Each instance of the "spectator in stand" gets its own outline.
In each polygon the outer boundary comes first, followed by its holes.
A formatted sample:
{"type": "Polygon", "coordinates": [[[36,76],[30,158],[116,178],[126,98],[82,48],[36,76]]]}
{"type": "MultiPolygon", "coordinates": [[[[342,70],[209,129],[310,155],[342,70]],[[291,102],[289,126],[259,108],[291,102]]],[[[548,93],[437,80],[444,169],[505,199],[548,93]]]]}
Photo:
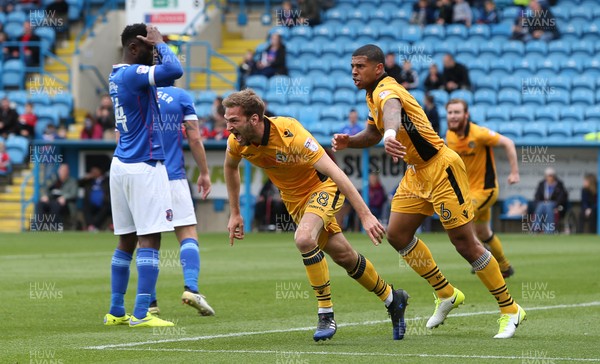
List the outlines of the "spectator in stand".
{"type": "Polygon", "coordinates": [[[47,20],[51,24],[56,25],[52,28],[54,28],[57,34],[57,39],[67,40],[69,37],[69,23],[68,14],[69,4],[64,0],[55,0],[46,7],[46,12],[47,16],[51,18],[47,20]]]}
{"type": "Polygon", "coordinates": [[[79,187],[83,187],[85,191],[83,202],[83,212],[86,226],[88,231],[97,231],[102,229],[111,213],[111,206],[109,180],[104,171],[99,166],[93,166],[88,173],[83,178],[78,181],[79,187]]]}
{"type": "Polygon", "coordinates": [[[539,183],[535,195],[536,208],[535,206],[535,228],[546,233],[554,233],[556,230],[556,221],[555,216],[562,218],[566,213],[566,209],[568,201],[568,193],[562,181],[557,178],[554,168],[547,168],[545,172],[545,178],[539,183]]]}
{"type": "Polygon", "coordinates": [[[427,0],[420,0],[413,4],[412,14],[410,19],[410,23],[413,24],[422,26],[422,27],[426,25],[435,23],[435,8],[430,5],[427,0]]]}
{"type": "Polygon", "coordinates": [[[101,98],[100,103],[95,112],[94,118],[95,118],[104,131],[109,130],[114,131],[115,127],[115,123],[114,112],[111,98],[108,94],[104,94],[101,98]]]}
{"type": "Polygon", "coordinates": [[[269,47],[263,52],[260,59],[257,64],[257,74],[261,74],[269,78],[275,75],[287,75],[288,73],[286,65],[286,49],[282,42],[280,33],[272,33],[269,47]]]}
{"type": "Polygon", "coordinates": [[[84,120],[84,127],[81,132],[80,139],[94,139],[99,140],[103,139],[103,132],[102,127],[91,114],[88,113],[84,120]]]}
{"type": "Polygon", "coordinates": [[[298,0],[299,9],[300,11],[299,15],[300,17],[299,21],[299,25],[306,25],[313,26],[321,24],[320,12],[321,14],[321,7],[318,0],[298,0]]]}
{"type": "Polygon", "coordinates": [[[281,198],[279,189],[274,185],[270,179],[267,179],[258,196],[255,207],[255,220],[258,227],[259,231],[274,231],[278,229],[286,229],[293,228],[293,220],[289,215],[285,206],[281,198]]]}
{"type": "Polygon", "coordinates": [[[418,74],[412,67],[411,63],[408,59],[404,61],[400,77],[401,82],[400,83],[405,89],[410,90],[418,88],[419,84],[419,78],[418,74]]]}
{"type": "Polygon", "coordinates": [[[59,125],[56,132],[56,140],[62,140],[67,139],[67,128],[63,125],[59,125]]]}
{"type": "Polygon", "coordinates": [[[437,23],[442,25],[451,24],[452,24],[453,20],[453,6],[451,0],[441,0],[437,2],[438,12],[438,16],[437,23]]]}
{"type": "Polygon", "coordinates": [[[17,10],[28,12],[38,9],[41,7],[41,0],[19,0],[19,2],[16,6],[17,10]]]}
{"type": "Polygon", "coordinates": [[[56,126],[52,124],[48,124],[41,138],[45,141],[52,141],[60,139],[57,133],[56,126]]]}
{"type": "Polygon", "coordinates": [[[484,9],[481,11],[480,16],[478,23],[487,24],[495,24],[499,23],[499,16],[494,1],[490,0],[486,0],[484,4],[484,9]]]}
{"type": "MultiPolygon", "coordinates": [[[[4,47],[4,43],[9,39],[7,39],[7,35],[3,32],[5,31],[0,30],[0,44],[2,44],[1,49],[2,47],[2,57],[3,59],[7,59],[11,58],[10,54],[10,50],[9,47],[5,46],[4,47]]],[[[0,24],[0,29],[2,28],[2,24],[0,24]]]]}
{"type": "Polygon", "coordinates": [[[33,30],[29,21],[25,21],[23,24],[24,34],[18,40],[25,43],[23,48],[15,47],[11,47],[11,58],[19,58],[20,51],[23,50],[24,59],[26,66],[31,67],[37,67],[40,62],[40,44],[41,40],[40,37],[33,33],[33,30]],[[38,45],[26,45],[30,42],[38,42],[38,45]]]}
{"type": "Polygon", "coordinates": [[[17,134],[19,131],[19,116],[16,110],[11,107],[9,99],[5,97],[2,100],[0,104],[0,136],[6,139],[9,134],[17,134]]]}
{"type": "Polygon", "coordinates": [[[76,208],[75,205],[75,199],[77,198],[78,186],[77,181],[69,175],[69,168],[67,164],[61,164],[58,169],[58,174],[47,182],[40,192],[40,198],[36,208],[36,214],[50,214],[49,220],[53,222],[62,223],[65,219],[75,215],[76,208]]]}
{"type": "Polygon", "coordinates": [[[9,175],[11,171],[11,167],[10,158],[7,152],[6,153],[6,148],[4,142],[0,141],[0,176],[5,176],[9,175]]]}
{"type": "Polygon", "coordinates": [[[396,62],[395,58],[395,54],[392,52],[388,52],[385,57],[385,66],[384,68],[387,75],[393,78],[399,83],[401,83],[401,77],[402,69],[396,62]]]}
{"type": "Polygon", "coordinates": [[[384,206],[387,200],[387,195],[385,190],[381,183],[380,179],[378,174],[372,173],[369,176],[369,208],[371,212],[377,219],[381,220],[384,206]]]}
{"type": "Polygon", "coordinates": [[[362,131],[363,129],[362,127],[357,124],[358,120],[358,114],[356,110],[355,109],[351,109],[349,113],[348,118],[349,124],[344,127],[340,132],[342,134],[347,134],[351,136],[356,134],[362,131]]]}
{"type": "Polygon", "coordinates": [[[293,8],[291,1],[283,1],[280,9],[276,10],[277,20],[277,26],[283,26],[292,27],[296,25],[296,14],[293,8]]]}
{"type": "Polygon", "coordinates": [[[424,87],[426,92],[436,89],[444,88],[443,87],[442,78],[439,72],[437,65],[434,63],[432,63],[429,68],[429,72],[424,82],[424,87]]]}
{"type": "Polygon", "coordinates": [[[447,92],[451,92],[458,89],[463,89],[470,90],[470,83],[468,71],[464,65],[457,63],[452,55],[446,54],[443,59],[444,69],[442,76],[442,82],[447,92]]]}
{"type": "Polygon", "coordinates": [[[466,26],[466,27],[470,27],[472,23],[472,11],[468,3],[464,0],[456,0],[453,9],[453,18],[452,22],[456,24],[462,24],[466,26]]]}
{"type": "Polygon", "coordinates": [[[543,8],[538,0],[531,0],[528,9],[524,11],[522,21],[523,21],[522,25],[527,31],[523,41],[538,40],[549,41],[560,38],[560,34],[556,23],[556,19],[549,8],[545,9],[543,8]]]}
{"type": "Polygon", "coordinates": [[[213,104],[213,111],[211,116],[207,122],[210,126],[209,129],[206,125],[202,130],[202,135],[204,139],[225,140],[231,134],[227,130],[226,121],[224,117],[225,113],[225,109],[222,103],[223,97],[217,97],[213,104]]]}
{"type": "Polygon", "coordinates": [[[19,116],[19,124],[20,132],[19,130],[20,135],[26,137],[30,139],[34,139],[34,132],[36,123],[38,119],[33,110],[33,104],[28,101],[25,105],[25,109],[23,114],[19,116]]]}
{"type": "Polygon", "coordinates": [[[437,134],[440,135],[440,127],[439,116],[435,102],[434,98],[431,94],[426,94],[423,109],[427,117],[430,122],[432,127],[437,134]]]}
{"type": "Polygon", "coordinates": [[[1,11],[6,15],[7,15],[15,11],[15,5],[16,1],[12,1],[8,0],[9,1],[3,1],[1,5],[1,11]]]}
{"type": "Polygon", "coordinates": [[[239,78],[240,82],[239,87],[240,90],[246,88],[246,80],[249,75],[255,74],[257,70],[256,66],[256,62],[254,59],[256,53],[252,50],[247,50],[247,51],[243,59],[243,61],[240,65],[238,70],[239,74],[239,78]]]}
{"type": "Polygon", "coordinates": [[[583,186],[581,196],[581,212],[579,220],[579,232],[595,234],[597,233],[597,216],[598,212],[597,197],[597,180],[595,174],[586,174],[584,177],[583,186]]]}

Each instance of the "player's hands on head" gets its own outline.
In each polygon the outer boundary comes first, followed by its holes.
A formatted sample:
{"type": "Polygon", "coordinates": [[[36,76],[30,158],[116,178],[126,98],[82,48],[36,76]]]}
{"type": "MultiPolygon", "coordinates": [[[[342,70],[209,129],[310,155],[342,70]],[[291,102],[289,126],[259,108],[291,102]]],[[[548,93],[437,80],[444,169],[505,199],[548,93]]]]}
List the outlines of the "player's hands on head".
{"type": "Polygon", "coordinates": [[[520,178],[519,173],[510,173],[507,180],[509,185],[515,184],[520,182],[520,178]]]}
{"type": "Polygon", "coordinates": [[[392,157],[394,162],[396,163],[400,160],[404,158],[406,154],[406,147],[403,145],[396,139],[390,136],[384,140],[384,148],[386,153],[392,157]]]}
{"type": "Polygon", "coordinates": [[[384,227],[379,221],[373,214],[369,212],[366,216],[360,218],[364,229],[375,246],[380,245],[386,235],[386,232],[384,227]]]}
{"type": "Polygon", "coordinates": [[[331,142],[332,144],[332,149],[334,152],[337,151],[342,150],[348,147],[350,135],[346,134],[334,134],[331,142]]]}
{"type": "Polygon", "coordinates": [[[231,215],[229,221],[227,228],[228,228],[229,233],[230,245],[233,246],[235,238],[240,240],[244,238],[244,224],[242,216],[238,214],[239,215],[231,215]]]}
{"type": "Polygon", "coordinates": [[[207,174],[204,175],[200,174],[197,181],[198,191],[201,195],[202,199],[206,199],[210,193],[211,191],[211,185],[210,176],[207,174]]]}
{"type": "Polygon", "coordinates": [[[161,34],[156,27],[151,25],[147,25],[147,35],[146,37],[139,35],[136,38],[150,45],[154,46],[158,44],[163,42],[163,39],[161,34]]]}

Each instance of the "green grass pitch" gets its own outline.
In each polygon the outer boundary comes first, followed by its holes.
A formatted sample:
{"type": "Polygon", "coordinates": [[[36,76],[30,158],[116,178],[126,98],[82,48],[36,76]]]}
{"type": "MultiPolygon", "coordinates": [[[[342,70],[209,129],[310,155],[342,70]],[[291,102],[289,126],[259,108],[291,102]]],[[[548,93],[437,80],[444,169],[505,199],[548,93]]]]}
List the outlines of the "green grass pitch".
{"type": "MultiPolygon", "coordinates": [[[[595,236],[567,236],[501,235],[507,254],[516,270],[516,275],[508,280],[511,293],[526,310],[528,317],[511,340],[493,340],[499,316],[495,302],[443,234],[425,234],[421,236],[429,246],[446,277],[466,294],[466,304],[455,311],[440,328],[431,331],[423,328],[434,307],[432,291],[425,281],[405,265],[389,245],[373,246],[363,234],[348,234],[349,239],[355,248],[371,260],[383,278],[411,294],[407,312],[408,328],[404,341],[393,341],[386,311],[380,301],[347,276],[344,270],[329,261],[338,332],[331,341],[314,343],[312,337],[316,321],[316,303],[291,234],[250,234],[230,248],[226,234],[205,234],[200,237],[201,261],[200,288],[216,311],[216,317],[201,317],[180,302],[183,280],[178,258],[178,246],[173,234],[162,235],[161,270],[157,287],[161,317],[176,321],[177,327],[156,329],[103,326],[102,319],[108,308],[110,296],[110,260],[117,241],[111,234],[64,233],[0,234],[0,309],[2,321],[0,363],[123,363],[146,362],[176,363],[193,362],[240,363],[371,363],[375,361],[417,363],[561,363],[600,362],[600,240],[595,236]]],[[[137,269],[134,264],[125,304],[132,311],[137,283],[137,269]]]]}

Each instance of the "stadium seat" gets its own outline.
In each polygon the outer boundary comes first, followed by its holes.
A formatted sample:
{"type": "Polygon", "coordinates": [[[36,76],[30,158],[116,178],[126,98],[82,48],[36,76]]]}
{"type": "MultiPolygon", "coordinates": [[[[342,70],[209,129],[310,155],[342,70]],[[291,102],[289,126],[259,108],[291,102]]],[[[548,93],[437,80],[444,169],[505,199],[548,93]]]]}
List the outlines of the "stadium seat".
{"type": "Polygon", "coordinates": [[[36,27],[33,33],[40,37],[42,44],[42,49],[46,51],[50,50],[55,41],[56,37],[56,33],[54,29],[50,27],[36,27]]]}
{"type": "Polygon", "coordinates": [[[518,56],[523,56],[525,53],[525,47],[523,42],[517,41],[507,41],[509,42],[505,42],[502,46],[502,52],[503,56],[505,56],[509,54],[512,54],[518,56]]]}
{"type": "Polygon", "coordinates": [[[473,57],[475,57],[479,55],[479,48],[480,42],[470,39],[464,42],[460,42],[456,47],[456,52],[461,55],[467,55],[473,57]]]}
{"type": "Polygon", "coordinates": [[[527,107],[522,106],[518,106],[510,109],[510,121],[513,122],[526,123],[533,122],[534,120],[534,111],[531,109],[527,107]]]}
{"type": "Polygon", "coordinates": [[[316,105],[324,107],[327,106],[331,105],[333,102],[333,98],[331,93],[327,91],[323,90],[316,90],[311,93],[310,97],[312,105],[316,105]]]}
{"type": "Polygon", "coordinates": [[[519,91],[523,90],[522,89],[522,84],[523,82],[521,78],[514,76],[508,76],[504,78],[502,78],[499,82],[499,84],[502,89],[513,89],[519,91]]]}
{"type": "Polygon", "coordinates": [[[329,137],[332,131],[329,123],[319,122],[320,123],[315,123],[311,125],[310,124],[309,131],[316,137],[329,137]]]}
{"type": "Polygon", "coordinates": [[[572,58],[574,57],[568,59],[562,60],[560,64],[560,74],[571,78],[576,76],[580,74],[583,68],[584,60],[580,58],[572,58]]]}
{"type": "Polygon", "coordinates": [[[421,106],[424,106],[425,93],[421,90],[416,89],[408,91],[410,92],[410,93],[421,106]]]}
{"type": "Polygon", "coordinates": [[[543,79],[535,78],[532,79],[531,86],[542,87],[550,87],[549,91],[556,89],[561,90],[567,91],[567,92],[571,90],[571,81],[569,78],[559,75],[557,76],[551,77],[547,79],[543,79]],[[536,81],[538,82],[533,82],[536,81]]]}
{"type": "Polygon", "coordinates": [[[559,120],[559,109],[555,107],[541,107],[535,109],[535,120],[539,122],[542,122],[553,123],[559,120]]]}
{"type": "Polygon", "coordinates": [[[571,49],[571,57],[576,58],[582,57],[591,56],[595,55],[594,46],[594,42],[589,41],[585,40],[581,40],[573,43],[571,49]]]}
{"type": "Polygon", "coordinates": [[[490,55],[494,57],[499,56],[502,52],[501,44],[497,42],[492,41],[488,41],[479,44],[479,52],[480,56],[486,55],[490,55]]]}
{"type": "Polygon", "coordinates": [[[469,29],[468,34],[468,38],[469,40],[478,41],[485,41],[490,38],[491,34],[490,27],[486,24],[473,24],[469,29]]]}
{"type": "Polygon", "coordinates": [[[47,106],[51,105],[51,100],[48,94],[44,93],[38,93],[31,95],[31,96],[28,101],[33,104],[35,108],[42,106],[47,106]]]}
{"type": "Polygon", "coordinates": [[[17,88],[22,89],[24,84],[25,68],[25,64],[21,61],[17,59],[8,60],[3,63],[2,70],[2,85],[6,88],[17,88]]]}
{"type": "Polygon", "coordinates": [[[582,29],[583,37],[582,35],[582,40],[592,42],[596,42],[599,40],[600,36],[600,20],[596,20],[595,22],[591,23],[584,24],[583,28],[582,29]]]}
{"type": "Polygon", "coordinates": [[[296,27],[292,27],[290,31],[290,41],[293,39],[299,39],[304,41],[308,41],[312,39],[313,35],[313,28],[311,27],[302,26],[298,26],[296,27]]]}
{"type": "MultiPolygon", "coordinates": [[[[290,57],[287,61],[287,66],[290,71],[298,71],[304,75],[307,71],[307,63],[305,59],[301,58],[294,57],[290,57]]],[[[257,82],[260,89],[265,89],[266,85],[262,86],[262,81],[252,81],[251,83],[255,84],[257,82]]],[[[262,80],[263,76],[266,83],[266,76],[254,75],[256,76],[251,76],[247,78],[247,83],[252,78],[260,76],[262,80]]]]}
{"type": "Polygon", "coordinates": [[[594,99],[594,94],[589,90],[585,88],[576,88],[571,91],[571,105],[574,105],[582,107],[586,107],[591,106],[595,104],[594,99]]]}
{"type": "Polygon", "coordinates": [[[348,112],[348,107],[341,105],[331,105],[326,107],[321,110],[320,119],[321,122],[328,122],[326,123],[343,121],[346,119],[348,112]]]}
{"type": "Polygon", "coordinates": [[[434,101],[437,106],[445,106],[448,100],[448,94],[445,90],[441,90],[437,89],[436,90],[432,90],[428,93],[434,97],[434,101]]]}
{"type": "Polygon", "coordinates": [[[450,24],[446,26],[446,40],[449,41],[461,41],[467,38],[468,38],[468,32],[466,26],[462,24],[450,24]]]}
{"type": "Polygon", "coordinates": [[[200,117],[207,117],[211,115],[212,111],[212,105],[208,104],[205,104],[197,103],[194,105],[196,112],[196,114],[200,117]]]}
{"type": "Polygon", "coordinates": [[[539,140],[545,138],[547,135],[547,128],[546,123],[540,122],[528,122],[522,124],[522,137],[527,138],[533,140],[539,140]]]}
{"type": "Polygon", "coordinates": [[[356,33],[358,37],[357,41],[362,42],[370,42],[372,43],[377,41],[379,34],[378,28],[369,25],[365,25],[358,29],[356,33]]]}
{"type": "Polygon", "coordinates": [[[575,20],[570,22],[564,27],[560,27],[561,39],[568,42],[571,41],[576,41],[580,39],[582,34],[582,30],[584,23],[579,21],[575,20]]]}
{"type": "Polygon", "coordinates": [[[475,122],[479,125],[493,131],[496,131],[497,133],[498,127],[498,123],[496,122],[477,122],[476,120],[472,120],[475,122]]]}
{"type": "Polygon", "coordinates": [[[6,15],[6,22],[7,24],[12,22],[19,23],[23,23],[28,20],[27,19],[27,15],[24,11],[14,10],[6,15]]]}
{"type": "Polygon", "coordinates": [[[526,77],[536,72],[538,68],[537,65],[545,59],[545,57],[540,55],[535,54],[524,58],[512,55],[513,58],[512,61],[513,71],[523,73],[526,77]]]}
{"type": "Polygon", "coordinates": [[[396,7],[390,4],[386,4],[381,6],[380,6],[373,10],[370,15],[370,19],[373,20],[381,20],[385,22],[389,22],[390,21],[392,17],[392,13],[395,11],[396,7]]]}
{"type": "Polygon", "coordinates": [[[476,101],[475,104],[471,106],[471,104],[468,109],[469,111],[469,119],[474,122],[478,124],[484,123],[486,119],[485,116],[485,108],[481,106],[477,105],[476,101]]]}
{"type": "Polygon", "coordinates": [[[337,6],[330,9],[328,9],[325,13],[325,18],[327,21],[332,20],[337,20],[343,22],[347,21],[346,20],[346,16],[347,12],[340,6],[337,6]]]}
{"type": "Polygon", "coordinates": [[[513,106],[520,105],[521,103],[521,92],[513,89],[501,89],[498,94],[498,104],[504,106],[513,106]]]}
{"type": "Polygon", "coordinates": [[[422,36],[421,28],[418,26],[414,25],[410,25],[404,28],[403,27],[401,39],[408,42],[416,42],[421,40],[422,36]]]}
{"type": "Polygon", "coordinates": [[[379,41],[384,42],[395,42],[400,39],[401,35],[401,30],[391,25],[385,25],[379,29],[379,41]]]}
{"type": "Polygon", "coordinates": [[[363,23],[368,21],[370,17],[370,11],[371,10],[360,7],[353,7],[353,8],[347,15],[347,19],[348,21],[355,20],[362,21],[363,23]]]}
{"type": "Polygon", "coordinates": [[[404,20],[408,22],[411,16],[411,11],[407,9],[404,7],[398,6],[392,14],[392,19],[399,19],[404,20]]]}
{"type": "Polygon", "coordinates": [[[298,120],[306,127],[313,125],[319,122],[321,113],[324,107],[321,105],[313,104],[311,103],[310,105],[297,109],[298,120]]]}
{"type": "Polygon", "coordinates": [[[600,105],[596,105],[591,107],[585,108],[585,119],[600,119],[600,105]]]}
{"type": "Polygon", "coordinates": [[[433,40],[436,41],[440,41],[444,40],[446,36],[446,32],[444,27],[443,25],[435,24],[429,24],[424,27],[423,32],[423,40],[425,41],[429,41],[433,40]]]}
{"type": "Polygon", "coordinates": [[[449,96],[450,99],[455,98],[464,99],[467,103],[469,105],[473,103],[473,95],[471,91],[467,90],[460,89],[452,92],[449,96]]]}
{"type": "Polygon", "coordinates": [[[271,35],[275,33],[279,34],[284,41],[286,41],[290,39],[291,35],[290,28],[285,26],[275,26],[268,31],[268,37],[269,39],[271,35]]]}
{"type": "Polygon", "coordinates": [[[580,6],[576,6],[571,8],[570,7],[569,15],[569,19],[573,20],[578,19],[583,20],[587,22],[592,20],[593,16],[591,9],[585,8],[580,6]]]}
{"type": "Polygon", "coordinates": [[[519,204],[522,206],[528,206],[528,200],[524,196],[518,195],[513,195],[506,198],[502,201],[502,211],[499,217],[501,221],[511,220],[515,220],[520,222],[524,221],[526,211],[523,215],[519,214],[509,214],[510,209],[511,211],[511,206],[514,206],[515,204],[519,204]]]}
{"type": "Polygon", "coordinates": [[[500,71],[505,72],[506,76],[512,72],[513,68],[512,60],[511,59],[503,58],[497,58],[493,60],[492,60],[490,64],[490,70],[493,71],[500,71]]]}
{"type": "Polygon", "coordinates": [[[529,108],[533,107],[536,108],[539,106],[545,105],[546,101],[545,97],[543,92],[540,92],[537,88],[533,89],[528,86],[523,86],[521,90],[522,96],[521,102],[523,106],[527,106],[529,108]]]}
{"type": "Polygon", "coordinates": [[[573,136],[573,124],[569,122],[555,122],[551,123],[547,123],[548,137],[555,140],[564,140],[573,136]]]}
{"type": "Polygon", "coordinates": [[[592,122],[586,122],[577,122],[573,124],[572,123],[573,129],[573,137],[575,138],[582,139],[586,134],[591,133],[595,133],[598,131],[598,127],[596,123],[592,122]]]}
{"type": "Polygon", "coordinates": [[[571,51],[571,44],[568,42],[558,39],[560,40],[554,40],[549,42],[548,45],[548,52],[551,53],[561,53],[565,55],[570,55],[571,51]]]}
{"type": "Polygon", "coordinates": [[[547,57],[539,61],[537,65],[537,70],[550,70],[554,72],[558,72],[560,69],[560,62],[567,56],[559,55],[552,54],[547,57]]]}
{"type": "Polygon", "coordinates": [[[11,163],[19,165],[25,163],[26,159],[29,155],[29,143],[28,139],[22,136],[12,135],[7,138],[5,142],[6,151],[9,155],[11,163]]]}
{"type": "Polygon", "coordinates": [[[509,121],[509,112],[507,108],[502,106],[495,106],[487,108],[486,113],[486,122],[500,122],[504,123],[509,121]]]}
{"type": "Polygon", "coordinates": [[[480,89],[475,92],[474,97],[474,104],[477,105],[486,105],[493,106],[497,104],[496,93],[495,91],[487,89],[480,89]]]}
{"type": "Polygon", "coordinates": [[[349,107],[353,107],[356,103],[355,94],[355,92],[347,89],[339,89],[334,92],[333,97],[333,102],[338,105],[345,105],[349,107]]]}
{"type": "Polygon", "coordinates": [[[562,121],[582,122],[584,119],[583,114],[583,110],[581,107],[575,106],[569,106],[567,107],[561,108],[559,112],[561,122],[562,121]]]}
{"type": "Polygon", "coordinates": [[[499,24],[493,24],[491,27],[491,36],[499,36],[504,38],[502,39],[506,39],[509,38],[512,34],[512,28],[506,24],[501,23],[499,24]]]}
{"type": "Polygon", "coordinates": [[[313,91],[319,90],[323,90],[331,92],[335,89],[335,84],[333,79],[329,77],[320,77],[318,78],[311,78],[312,82],[313,91]]]}
{"type": "Polygon", "coordinates": [[[518,139],[522,137],[522,127],[520,123],[504,123],[500,122],[502,123],[498,123],[496,131],[501,134],[513,140],[518,139]]]}
{"type": "Polygon", "coordinates": [[[479,77],[471,77],[473,76],[470,71],[470,78],[472,79],[472,83],[474,84],[477,91],[482,90],[498,91],[499,87],[499,81],[497,78],[487,75],[487,74],[483,76],[479,77]]]}
{"type": "Polygon", "coordinates": [[[276,87],[278,88],[270,88],[267,92],[264,98],[271,104],[286,104],[287,102],[287,94],[281,90],[281,86],[276,87]]]}
{"type": "Polygon", "coordinates": [[[538,40],[534,41],[530,41],[526,43],[525,48],[525,53],[528,55],[536,54],[544,56],[548,53],[548,43],[544,41],[541,41],[538,40]]]}
{"type": "Polygon", "coordinates": [[[27,91],[21,90],[17,90],[19,91],[11,91],[9,92],[7,98],[8,96],[9,101],[14,103],[18,106],[22,107],[26,104],[28,100],[29,94],[27,91]]]}
{"type": "Polygon", "coordinates": [[[335,85],[335,89],[338,90],[345,89],[354,92],[356,92],[356,87],[354,84],[354,82],[351,77],[341,77],[333,79],[335,85]]]}
{"type": "Polygon", "coordinates": [[[571,81],[571,84],[573,88],[577,87],[578,88],[584,88],[590,90],[588,91],[593,91],[597,88],[596,87],[594,80],[588,76],[587,76],[584,71],[584,74],[577,76],[573,77],[571,81]]]}
{"type": "Polygon", "coordinates": [[[45,106],[43,107],[37,107],[34,109],[39,121],[45,120],[51,123],[56,126],[58,126],[59,122],[59,117],[57,111],[52,107],[45,106]]]}
{"type": "Polygon", "coordinates": [[[569,92],[563,89],[553,88],[553,85],[548,88],[543,88],[541,94],[546,96],[546,104],[555,105],[567,105],[570,103],[570,99],[569,92]]]}

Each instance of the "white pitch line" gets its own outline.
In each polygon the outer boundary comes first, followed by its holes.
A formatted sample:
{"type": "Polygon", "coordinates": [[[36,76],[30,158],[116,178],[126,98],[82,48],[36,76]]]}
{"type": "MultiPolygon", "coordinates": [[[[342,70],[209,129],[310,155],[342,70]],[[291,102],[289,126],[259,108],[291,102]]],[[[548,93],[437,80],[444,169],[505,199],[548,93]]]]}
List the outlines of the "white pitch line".
{"type": "Polygon", "coordinates": [[[190,349],[173,349],[167,348],[163,349],[155,348],[118,348],[115,350],[132,351],[176,352],[211,353],[248,354],[273,354],[280,355],[284,358],[291,359],[290,356],[296,357],[302,355],[315,355],[346,356],[370,356],[374,357],[378,356],[389,357],[409,357],[432,358],[449,358],[472,359],[500,359],[541,361],[563,361],[586,362],[600,362],[600,358],[582,358],[560,357],[551,358],[547,357],[515,356],[483,355],[440,354],[427,354],[421,353],[417,354],[411,353],[401,353],[343,352],[317,351],[287,351],[265,350],[228,350],[190,349]]]}
{"type": "MultiPolygon", "coordinates": [[[[190,337],[166,339],[127,343],[92,346],[83,347],[83,349],[99,350],[108,349],[130,347],[152,344],[207,340],[222,338],[227,338],[278,333],[286,333],[291,332],[313,330],[314,326],[309,327],[302,327],[283,329],[278,329],[261,331],[241,332],[190,337]]],[[[530,311],[547,310],[565,308],[576,308],[583,307],[600,306],[600,301],[594,301],[592,302],[573,304],[563,304],[551,306],[528,307],[525,311],[530,311]]],[[[349,323],[341,323],[337,327],[344,327],[370,325],[386,323],[390,320],[376,320],[372,321],[349,323]]],[[[492,314],[498,314],[498,311],[481,311],[477,312],[458,313],[449,315],[449,317],[468,317],[492,314]]],[[[407,318],[406,321],[411,321],[424,319],[424,317],[407,318]]]]}

